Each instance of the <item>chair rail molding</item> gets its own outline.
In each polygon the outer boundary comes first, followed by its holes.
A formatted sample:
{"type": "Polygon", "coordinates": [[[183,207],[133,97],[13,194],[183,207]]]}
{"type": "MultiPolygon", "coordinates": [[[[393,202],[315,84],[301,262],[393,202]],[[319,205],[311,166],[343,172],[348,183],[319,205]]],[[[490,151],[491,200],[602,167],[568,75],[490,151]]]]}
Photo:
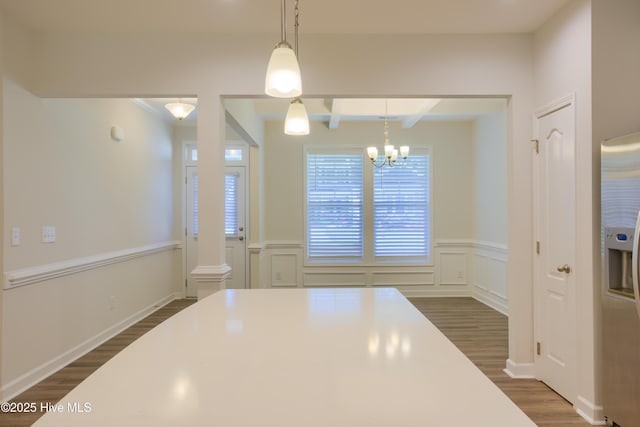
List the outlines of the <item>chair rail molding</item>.
{"type": "Polygon", "coordinates": [[[137,247],[79,258],[27,268],[5,272],[4,277],[4,289],[12,289],[17,287],[41,282],[53,279],[130,260],[170,250],[183,248],[180,241],[169,241],[137,247]]]}

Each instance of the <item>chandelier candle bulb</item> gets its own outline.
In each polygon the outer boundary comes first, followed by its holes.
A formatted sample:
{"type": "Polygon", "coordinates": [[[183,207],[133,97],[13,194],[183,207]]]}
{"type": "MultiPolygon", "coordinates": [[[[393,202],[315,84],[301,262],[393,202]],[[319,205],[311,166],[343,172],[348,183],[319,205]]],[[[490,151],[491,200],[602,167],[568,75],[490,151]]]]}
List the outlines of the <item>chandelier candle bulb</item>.
{"type": "Polygon", "coordinates": [[[386,158],[391,158],[393,154],[394,148],[394,146],[390,144],[386,144],[384,147],[385,155],[386,158]]]}
{"type": "Polygon", "coordinates": [[[378,156],[378,150],[377,148],[372,146],[367,148],[367,153],[370,160],[375,162],[378,156]]]}

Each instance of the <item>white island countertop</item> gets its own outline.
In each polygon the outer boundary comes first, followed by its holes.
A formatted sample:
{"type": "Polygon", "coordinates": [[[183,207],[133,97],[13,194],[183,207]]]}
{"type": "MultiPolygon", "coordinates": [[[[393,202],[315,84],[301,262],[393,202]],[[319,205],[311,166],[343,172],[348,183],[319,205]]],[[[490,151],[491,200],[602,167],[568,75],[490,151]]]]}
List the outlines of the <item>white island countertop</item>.
{"type": "Polygon", "coordinates": [[[278,289],[221,291],[187,308],[161,324],[126,348],[70,392],[58,405],[59,412],[46,413],[34,426],[106,426],[212,426],[309,427],[500,426],[536,426],[533,422],[478,369],[405,298],[396,289],[278,289]]]}

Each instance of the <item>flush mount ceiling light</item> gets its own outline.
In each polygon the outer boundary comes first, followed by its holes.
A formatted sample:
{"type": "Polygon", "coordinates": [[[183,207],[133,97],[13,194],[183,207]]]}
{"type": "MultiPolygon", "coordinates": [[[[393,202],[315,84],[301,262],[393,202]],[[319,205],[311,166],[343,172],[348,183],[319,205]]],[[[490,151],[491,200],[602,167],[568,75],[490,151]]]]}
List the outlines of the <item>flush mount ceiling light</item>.
{"type": "Polygon", "coordinates": [[[399,154],[403,160],[406,160],[409,154],[409,146],[400,146],[400,154],[390,142],[389,139],[388,123],[387,119],[388,113],[388,100],[385,98],[384,134],[384,157],[378,162],[378,149],[374,146],[367,147],[367,154],[371,161],[373,166],[381,168],[386,165],[390,167],[399,166],[397,162],[399,154]]]}
{"type": "MultiPolygon", "coordinates": [[[[281,0],[281,40],[275,47],[272,53],[267,69],[265,80],[265,93],[270,96],[280,98],[294,98],[302,95],[301,77],[300,70],[297,58],[297,54],[286,40],[286,0],[281,0]]],[[[297,7],[298,1],[296,0],[296,25],[297,23],[297,7]]]]}
{"type": "Polygon", "coordinates": [[[195,109],[194,105],[187,103],[183,103],[180,99],[175,103],[166,103],[165,107],[173,116],[179,120],[182,120],[188,116],[195,109]]]}

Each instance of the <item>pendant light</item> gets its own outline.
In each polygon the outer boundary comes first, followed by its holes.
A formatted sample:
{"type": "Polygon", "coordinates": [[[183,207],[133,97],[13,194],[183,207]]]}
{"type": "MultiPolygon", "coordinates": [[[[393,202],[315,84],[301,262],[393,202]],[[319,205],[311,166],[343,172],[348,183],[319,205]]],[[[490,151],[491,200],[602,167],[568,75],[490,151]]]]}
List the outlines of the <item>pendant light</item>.
{"type": "Polygon", "coordinates": [[[309,122],[306,109],[301,99],[298,97],[291,101],[285,120],[285,134],[290,135],[309,135],[309,122]]]}
{"type": "MultiPolygon", "coordinates": [[[[306,109],[300,97],[298,96],[291,101],[285,120],[284,131],[286,135],[309,135],[309,121],[306,109]]],[[[298,0],[295,0],[294,41],[295,55],[297,59],[299,55],[298,47],[299,43],[298,38],[299,20],[298,0]]]]}
{"type": "Polygon", "coordinates": [[[280,98],[294,98],[302,95],[301,74],[296,54],[286,39],[286,0],[281,0],[281,40],[275,47],[272,53],[267,69],[265,80],[265,93],[270,96],[280,98]]]}

